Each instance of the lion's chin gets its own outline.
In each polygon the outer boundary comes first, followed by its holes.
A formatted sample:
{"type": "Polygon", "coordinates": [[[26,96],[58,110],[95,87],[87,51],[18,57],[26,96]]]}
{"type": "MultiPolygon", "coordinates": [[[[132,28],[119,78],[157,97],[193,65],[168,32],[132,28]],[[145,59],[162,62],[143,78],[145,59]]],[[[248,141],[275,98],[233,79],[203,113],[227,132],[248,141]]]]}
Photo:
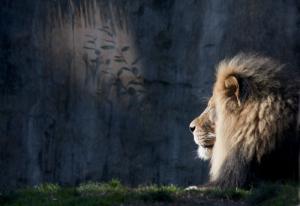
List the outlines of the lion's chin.
{"type": "Polygon", "coordinates": [[[212,148],[205,148],[201,146],[199,146],[197,150],[198,157],[203,160],[209,160],[211,158],[211,154],[212,148]]]}

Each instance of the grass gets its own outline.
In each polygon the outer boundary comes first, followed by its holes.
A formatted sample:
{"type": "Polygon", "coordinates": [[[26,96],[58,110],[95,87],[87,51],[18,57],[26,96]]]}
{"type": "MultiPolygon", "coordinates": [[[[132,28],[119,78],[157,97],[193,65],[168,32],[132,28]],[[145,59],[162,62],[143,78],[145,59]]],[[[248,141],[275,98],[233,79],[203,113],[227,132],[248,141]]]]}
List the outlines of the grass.
{"type": "Polygon", "coordinates": [[[218,188],[213,188],[215,189],[207,189],[202,192],[207,196],[211,198],[220,199],[227,199],[236,201],[240,200],[244,200],[248,198],[251,194],[251,191],[249,190],[245,190],[237,188],[232,188],[224,190],[222,190],[218,188]]]}
{"type": "Polygon", "coordinates": [[[226,201],[243,204],[268,206],[269,205],[275,206],[284,205],[296,205],[299,203],[298,196],[298,184],[263,184],[255,188],[245,190],[236,188],[234,189],[221,190],[217,188],[195,190],[187,191],[182,188],[173,185],[165,186],[152,185],[146,186],[141,186],[134,188],[130,188],[123,185],[117,180],[113,180],[106,183],[87,182],[76,187],[62,187],[56,184],[44,184],[34,187],[26,188],[5,194],[0,194],[0,205],[7,206],[29,206],[33,205],[58,206],[91,206],[98,205],[102,206],[127,205],[152,205],[158,203],[162,203],[162,205],[172,205],[173,202],[177,205],[194,205],[195,201],[200,200],[209,203],[216,201],[226,201]]]}
{"type": "Polygon", "coordinates": [[[274,206],[289,205],[299,205],[300,203],[298,194],[299,190],[299,185],[295,184],[280,184],[282,185],[274,184],[263,184],[258,188],[254,190],[248,200],[250,204],[254,205],[259,205],[266,206],[270,205],[274,206]]]}

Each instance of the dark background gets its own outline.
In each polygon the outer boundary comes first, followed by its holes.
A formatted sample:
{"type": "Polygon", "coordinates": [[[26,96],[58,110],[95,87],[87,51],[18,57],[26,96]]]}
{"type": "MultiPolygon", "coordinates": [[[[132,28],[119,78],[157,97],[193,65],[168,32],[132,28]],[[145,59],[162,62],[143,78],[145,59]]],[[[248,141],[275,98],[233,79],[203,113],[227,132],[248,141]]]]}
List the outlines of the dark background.
{"type": "Polygon", "coordinates": [[[221,59],[232,56],[239,52],[257,52],[277,58],[294,70],[298,70],[300,63],[300,2],[296,0],[183,0],[80,0],[1,0],[0,19],[0,189],[4,190],[26,185],[33,185],[45,182],[55,182],[63,184],[76,184],[86,181],[105,181],[116,178],[129,185],[134,185],[147,183],[193,185],[205,182],[207,178],[208,164],[196,158],[196,146],[188,129],[189,122],[202,111],[211,92],[215,67],[221,59]]]}

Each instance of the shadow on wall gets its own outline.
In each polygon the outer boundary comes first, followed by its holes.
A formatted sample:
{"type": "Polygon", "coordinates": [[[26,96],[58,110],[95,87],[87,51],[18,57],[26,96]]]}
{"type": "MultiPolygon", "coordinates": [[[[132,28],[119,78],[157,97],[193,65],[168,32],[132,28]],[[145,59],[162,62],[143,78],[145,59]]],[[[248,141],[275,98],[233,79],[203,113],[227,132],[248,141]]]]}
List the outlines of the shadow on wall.
{"type": "Polygon", "coordinates": [[[144,157],[144,161],[139,156],[145,146],[135,149],[142,142],[143,130],[143,119],[138,115],[141,111],[146,98],[141,67],[142,58],[137,56],[131,34],[121,8],[107,1],[69,1],[65,3],[59,1],[46,4],[44,8],[47,12],[45,21],[47,25],[43,28],[39,19],[34,19],[36,27],[37,40],[43,48],[44,56],[42,62],[44,68],[50,75],[46,80],[50,86],[37,99],[35,105],[30,109],[32,117],[43,114],[55,120],[55,124],[47,129],[47,133],[52,135],[44,135],[44,123],[35,118],[30,118],[27,148],[28,152],[28,173],[33,175],[29,176],[29,183],[34,184],[47,181],[56,181],[66,184],[72,184],[88,180],[106,180],[116,177],[129,183],[142,181],[134,177],[137,170],[142,170],[143,166],[151,157],[144,157]],[[51,81],[58,85],[54,86],[51,81]]]}

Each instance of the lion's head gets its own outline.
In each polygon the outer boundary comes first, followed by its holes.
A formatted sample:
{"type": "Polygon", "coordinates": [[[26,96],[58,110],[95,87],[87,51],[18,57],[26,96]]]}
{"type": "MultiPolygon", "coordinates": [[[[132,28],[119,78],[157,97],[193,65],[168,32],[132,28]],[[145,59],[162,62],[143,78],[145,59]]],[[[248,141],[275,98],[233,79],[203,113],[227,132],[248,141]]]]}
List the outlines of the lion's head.
{"type": "Polygon", "coordinates": [[[202,159],[210,159],[210,181],[216,185],[222,187],[228,187],[244,186],[258,179],[273,180],[298,177],[299,133],[296,127],[298,107],[299,103],[298,95],[300,85],[298,81],[287,72],[285,67],[272,59],[255,55],[240,54],[231,59],[222,61],[217,68],[216,81],[213,88],[213,94],[209,101],[208,106],[203,113],[190,124],[190,129],[193,133],[195,142],[199,146],[198,153],[202,159]]]}

